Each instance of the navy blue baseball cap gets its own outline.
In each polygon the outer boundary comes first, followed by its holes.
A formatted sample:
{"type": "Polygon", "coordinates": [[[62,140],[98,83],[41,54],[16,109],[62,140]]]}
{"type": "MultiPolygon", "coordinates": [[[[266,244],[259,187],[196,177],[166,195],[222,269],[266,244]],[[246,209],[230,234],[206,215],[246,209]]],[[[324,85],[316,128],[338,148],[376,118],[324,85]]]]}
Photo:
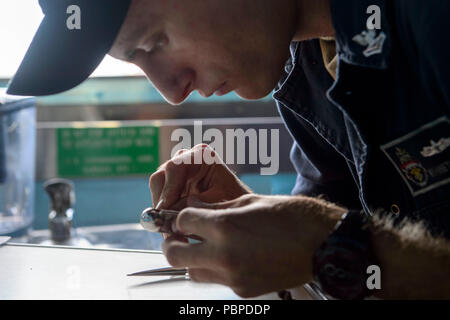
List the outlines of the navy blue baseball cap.
{"type": "Polygon", "coordinates": [[[127,14],[131,0],[38,0],[45,16],[39,27],[25,56],[18,70],[9,85],[7,93],[12,95],[33,96],[39,96],[55,94],[74,88],[88,78],[101,62],[113,45],[127,14]]]}

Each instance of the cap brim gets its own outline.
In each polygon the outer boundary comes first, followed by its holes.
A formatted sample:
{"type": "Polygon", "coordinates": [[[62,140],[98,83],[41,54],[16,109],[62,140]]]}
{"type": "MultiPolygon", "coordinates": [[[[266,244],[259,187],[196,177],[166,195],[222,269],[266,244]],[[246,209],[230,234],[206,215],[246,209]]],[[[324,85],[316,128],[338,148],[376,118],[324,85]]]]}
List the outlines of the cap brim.
{"type": "MultiPolygon", "coordinates": [[[[128,11],[129,1],[121,0],[109,4],[105,11],[97,10],[82,10],[82,20],[87,22],[81,26],[81,30],[71,30],[66,27],[66,15],[46,15],[43,20],[18,70],[9,85],[7,93],[12,95],[39,96],[55,94],[74,88],[88,78],[101,62],[112,46],[128,11]],[[118,5],[112,13],[111,8],[118,5]],[[95,23],[88,22],[95,21],[95,23]]],[[[97,0],[90,3],[102,2],[97,0]]]]}

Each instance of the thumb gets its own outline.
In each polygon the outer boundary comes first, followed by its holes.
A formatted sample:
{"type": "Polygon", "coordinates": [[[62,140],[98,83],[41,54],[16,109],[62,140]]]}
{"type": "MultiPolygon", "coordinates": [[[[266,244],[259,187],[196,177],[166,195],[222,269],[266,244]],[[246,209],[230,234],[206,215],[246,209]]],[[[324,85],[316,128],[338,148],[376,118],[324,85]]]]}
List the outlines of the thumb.
{"type": "Polygon", "coordinates": [[[186,235],[195,235],[205,239],[209,238],[213,234],[215,227],[215,216],[210,210],[199,208],[194,208],[190,207],[181,211],[173,223],[172,228],[176,233],[180,233],[186,235]]]}
{"type": "Polygon", "coordinates": [[[204,201],[197,196],[195,195],[193,195],[186,198],[186,205],[187,207],[202,208],[211,208],[211,204],[208,203],[204,201]]]}
{"type": "Polygon", "coordinates": [[[224,201],[220,201],[218,202],[216,201],[212,203],[207,201],[203,201],[203,199],[211,199],[211,198],[208,194],[204,193],[197,196],[191,196],[187,198],[185,204],[189,207],[200,208],[214,210],[232,208],[238,206],[239,206],[240,202],[239,199],[236,199],[224,201]]]}
{"type": "Polygon", "coordinates": [[[179,200],[181,193],[185,185],[186,170],[182,165],[178,165],[170,163],[166,165],[165,176],[165,182],[160,195],[160,200],[162,201],[161,208],[168,208],[172,206],[176,202],[179,200]]]}
{"type": "MultiPolygon", "coordinates": [[[[182,198],[176,202],[172,205],[171,205],[169,209],[172,210],[180,211],[188,207],[198,208],[213,209],[214,209],[218,206],[215,204],[206,202],[203,199],[196,195],[192,195],[187,197],[182,198]]],[[[210,199],[207,196],[206,199],[210,199]]]]}

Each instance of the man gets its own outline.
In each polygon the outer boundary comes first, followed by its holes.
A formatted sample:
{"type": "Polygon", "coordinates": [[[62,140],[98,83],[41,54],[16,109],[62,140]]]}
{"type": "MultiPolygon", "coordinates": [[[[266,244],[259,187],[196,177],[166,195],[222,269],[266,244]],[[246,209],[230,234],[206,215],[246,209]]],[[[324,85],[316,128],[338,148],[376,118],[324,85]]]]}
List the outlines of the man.
{"type": "Polygon", "coordinates": [[[108,51],[111,56],[137,64],[170,103],[179,105],[195,89],[206,97],[214,94],[221,95],[233,91],[245,99],[261,98],[273,90],[281,114],[295,141],[291,156],[299,177],[292,196],[262,196],[253,194],[217,157],[214,164],[188,165],[182,160],[213,151],[203,145],[181,151],[150,177],[150,186],[153,202],[163,208],[183,209],[173,226],[180,235],[167,237],[163,245],[169,263],[176,267],[188,267],[191,278],[195,281],[225,284],[244,297],[295,287],[315,279],[327,293],[339,298],[354,299],[373,295],[383,298],[450,298],[450,247],[447,239],[450,235],[450,157],[448,149],[450,97],[449,45],[443,40],[450,38],[448,1],[388,0],[281,0],[180,1],[174,0],[76,1],[83,16],[79,28],[66,28],[68,1],[40,0],[46,17],[9,89],[10,93],[36,95],[56,93],[72,88],[86,79],[108,51]],[[381,271],[381,285],[370,286],[370,270],[381,271]],[[336,38],[339,68],[333,68],[333,44],[329,37],[336,38]],[[195,235],[203,240],[199,243],[189,243],[182,235],[195,235]]]}

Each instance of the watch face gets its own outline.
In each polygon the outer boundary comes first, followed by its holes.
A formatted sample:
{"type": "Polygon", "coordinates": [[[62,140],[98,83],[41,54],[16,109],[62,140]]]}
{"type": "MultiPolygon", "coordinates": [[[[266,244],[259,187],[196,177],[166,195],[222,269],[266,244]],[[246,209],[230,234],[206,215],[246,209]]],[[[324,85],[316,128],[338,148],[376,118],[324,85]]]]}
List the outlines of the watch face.
{"type": "Polygon", "coordinates": [[[324,245],[314,257],[314,274],[319,281],[323,290],[332,296],[339,299],[362,299],[367,296],[368,289],[366,285],[367,276],[366,272],[369,262],[364,252],[354,247],[347,247],[342,245],[338,246],[324,245]]]}

